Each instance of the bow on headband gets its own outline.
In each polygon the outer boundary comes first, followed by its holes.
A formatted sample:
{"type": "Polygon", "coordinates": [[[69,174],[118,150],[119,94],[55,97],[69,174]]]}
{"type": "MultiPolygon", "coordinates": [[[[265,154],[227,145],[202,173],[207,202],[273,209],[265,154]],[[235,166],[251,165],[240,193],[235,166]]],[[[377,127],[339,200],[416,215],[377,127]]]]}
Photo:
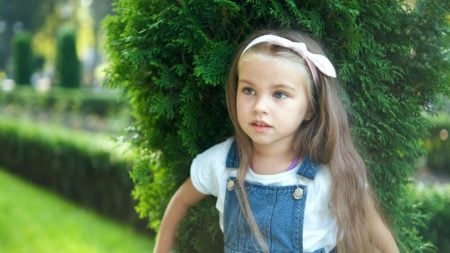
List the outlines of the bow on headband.
{"type": "Polygon", "coordinates": [[[294,42],[285,38],[279,36],[273,35],[264,35],[256,38],[248,44],[241,54],[243,54],[249,49],[255,45],[264,42],[290,49],[300,55],[306,62],[312,74],[315,83],[317,83],[318,79],[317,69],[325,75],[334,78],[336,77],[336,72],[332,64],[328,58],[320,54],[315,54],[310,52],[307,48],[305,43],[298,42],[294,42]]]}

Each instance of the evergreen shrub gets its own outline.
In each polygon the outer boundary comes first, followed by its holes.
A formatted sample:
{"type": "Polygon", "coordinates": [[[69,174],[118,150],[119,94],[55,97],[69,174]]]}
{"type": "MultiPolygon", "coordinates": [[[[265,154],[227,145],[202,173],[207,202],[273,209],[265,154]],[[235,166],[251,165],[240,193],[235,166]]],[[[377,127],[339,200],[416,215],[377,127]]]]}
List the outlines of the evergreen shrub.
{"type": "Polygon", "coordinates": [[[56,74],[57,82],[60,86],[65,87],[72,88],[76,88],[80,86],[81,78],[81,66],[80,62],[78,58],[76,44],[76,33],[72,27],[68,26],[63,26],[58,33],[57,40],[57,47],[56,70],[56,74]]]}
{"type": "Polygon", "coordinates": [[[32,124],[28,122],[19,121],[6,118],[0,118],[0,166],[33,182],[44,186],[76,202],[91,208],[105,215],[142,227],[134,210],[134,202],[131,195],[132,187],[132,181],[129,176],[129,171],[132,166],[132,153],[116,150],[117,146],[113,144],[105,137],[97,137],[52,126],[32,124]]]}
{"type": "MultiPolygon", "coordinates": [[[[424,106],[433,104],[438,93],[449,93],[449,63],[445,58],[443,45],[448,42],[448,15],[450,8],[450,0],[434,0],[418,1],[419,8],[411,9],[403,1],[387,0],[365,1],[294,0],[276,1],[198,1],[192,0],[176,1],[117,0],[114,7],[115,13],[106,20],[107,36],[107,51],[110,58],[109,79],[111,87],[120,87],[127,91],[136,117],[134,140],[140,151],[141,160],[132,172],[135,183],[134,196],[140,201],[137,207],[142,217],[148,217],[150,227],[157,229],[166,204],[178,185],[188,176],[191,159],[203,150],[233,134],[227,115],[224,96],[224,82],[230,63],[239,43],[255,30],[270,28],[284,28],[304,31],[321,40],[329,51],[348,96],[347,105],[350,111],[352,127],[370,171],[371,179],[391,222],[402,251],[422,252],[425,246],[418,232],[410,227],[417,226],[420,216],[412,204],[405,199],[405,188],[413,171],[412,163],[423,151],[419,142],[425,133],[427,123],[421,112],[424,106]]],[[[200,248],[221,249],[221,239],[214,240],[212,235],[217,235],[218,223],[205,218],[206,211],[199,207],[179,230],[179,251],[196,251],[200,248]]]]}
{"type": "Polygon", "coordinates": [[[27,32],[19,32],[14,35],[13,42],[13,56],[12,54],[13,62],[13,77],[17,85],[31,85],[31,77],[33,69],[33,62],[32,39],[31,35],[27,32]]]}

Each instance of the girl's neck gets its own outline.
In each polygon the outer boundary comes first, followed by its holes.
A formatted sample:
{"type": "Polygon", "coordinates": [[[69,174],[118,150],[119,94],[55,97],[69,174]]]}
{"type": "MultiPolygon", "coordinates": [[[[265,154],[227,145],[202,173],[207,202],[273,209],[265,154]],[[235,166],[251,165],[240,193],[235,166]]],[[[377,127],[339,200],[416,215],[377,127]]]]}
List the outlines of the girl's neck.
{"type": "Polygon", "coordinates": [[[277,174],[292,169],[293,164],[292,163],[297,160],[298,162],[297,156],[292,148],[284,149],[275,148],[275,149],[256,147],[254,145],[251,160],[251,167],[253,171],[259,174],[277,174]]]}

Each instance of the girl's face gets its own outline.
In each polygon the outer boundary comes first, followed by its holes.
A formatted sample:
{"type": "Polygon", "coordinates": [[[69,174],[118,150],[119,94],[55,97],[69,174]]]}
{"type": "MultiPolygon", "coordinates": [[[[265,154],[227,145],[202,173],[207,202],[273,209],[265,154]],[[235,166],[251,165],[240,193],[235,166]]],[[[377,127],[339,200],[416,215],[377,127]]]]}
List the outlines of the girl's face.
{"type": "Polygon", "coordinates": [[[299,127],[308,114],[308,98],[305,87],[308,83],[308,76],[304,66],[300,63],[284,58],[271,56],[259,53],[251,53],[243,55],[238,65],[238,82],[236,103],[238,123],[245,133],[249,136],[253,143],[254,147],[276,147],[282,149],[291,148],[293,143],[294,138],[299,127]]]}

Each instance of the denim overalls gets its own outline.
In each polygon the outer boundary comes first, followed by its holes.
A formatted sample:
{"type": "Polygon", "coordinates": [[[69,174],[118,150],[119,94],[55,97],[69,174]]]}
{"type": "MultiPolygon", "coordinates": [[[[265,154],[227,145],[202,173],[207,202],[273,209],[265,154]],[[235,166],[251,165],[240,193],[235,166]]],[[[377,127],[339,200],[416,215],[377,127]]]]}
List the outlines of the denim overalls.
{"type": "MultiPolygon", "coordinates": [[[[303,185],[285,186],[267,186],[255,183],[246,182],[246,191],[253,215],[262,233],[270,252],[303,252],[303,227],[305,203],[309,193],[307,187],[303,185]]],[[[253,237],[246,219],[243,214],[236,193],[236,187],[237,182],[235,177],[229,177],[227,183],[227,190],[225,198],[224,215],[224,237],[225,253],[246,253],[263,252],[254,237],[253,237]]],[[[310,179],[314,179],[319,170],[319,166],[307,158],[304,158],[297,174],[310,179]]],[[[238,156],[236,150],[236,145],[234,142],[231,146],[227,156],[226,167],[230,169],[236,169],[238,166],[238,156]]],[[[325,249],[317,249],[312,253],[325,253],[325,249]]]]}

